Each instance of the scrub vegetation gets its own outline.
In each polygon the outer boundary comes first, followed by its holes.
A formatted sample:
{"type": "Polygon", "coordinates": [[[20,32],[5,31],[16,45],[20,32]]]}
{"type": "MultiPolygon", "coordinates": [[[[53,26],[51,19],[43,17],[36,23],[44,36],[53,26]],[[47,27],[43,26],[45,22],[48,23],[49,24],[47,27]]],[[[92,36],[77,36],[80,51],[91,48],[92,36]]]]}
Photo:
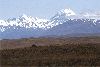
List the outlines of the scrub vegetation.
{"type": "Polygon", "coordinates": [[[5,39],[0,41],[0,47],[1,45],[0,54],[0,63],[1,67],[13,67],[17,66],[20,67],[24,66],[29,67],[35,67],[33,66],[38,67],[43,66],[50,67],[67,66],[100,66],[100,37],[80,37],[64,38],[65,37],[55,38],[50,37],[48,38],[27,38],[17,39],[9,40],[5,39]]]}

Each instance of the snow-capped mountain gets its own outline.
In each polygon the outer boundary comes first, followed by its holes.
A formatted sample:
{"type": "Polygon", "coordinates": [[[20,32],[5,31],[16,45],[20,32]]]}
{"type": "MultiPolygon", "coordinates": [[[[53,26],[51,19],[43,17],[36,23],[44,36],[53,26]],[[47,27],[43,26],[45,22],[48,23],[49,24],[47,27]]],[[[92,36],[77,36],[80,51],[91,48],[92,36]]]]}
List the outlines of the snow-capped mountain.
{"type": "Polygon", "coordinates": [[[71,34],[76,33],[74,34],[81,33],[100,33],[100,13],[89,13],[84,12],[80,14],[80,13],[78,14],[73,11],[74,10],[68,9],[64,9],[60,11],[59,11],[51,18],[49,20],[45,19],[33,18],[32,16],[28,16],[24,14],[23,15],[18,17],[19,18],[14,18],[6,20],[0,20],[0,39],[7,38],[14,38],[29,37],[35,37],[49,35],[64,35],[71,34]]]}

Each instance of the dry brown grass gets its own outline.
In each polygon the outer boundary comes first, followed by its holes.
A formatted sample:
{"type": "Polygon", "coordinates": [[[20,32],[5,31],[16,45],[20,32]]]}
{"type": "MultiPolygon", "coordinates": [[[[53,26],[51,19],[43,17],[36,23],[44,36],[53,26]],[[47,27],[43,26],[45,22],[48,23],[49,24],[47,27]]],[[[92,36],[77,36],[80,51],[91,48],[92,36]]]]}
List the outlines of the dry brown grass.
{"type": "Polygon", "coordinates": [[[29,47],[33,45],[34,44],[38,46],[48,46],[53,45],[51,46],[55,45],[53,46],[57,45],[60,46],[58,45],[70,44],[74,44],[72,45],[77,44],[83,44],[92,43],[93,44],[100,43],[100,37],[73,37],[71,38],[30,38],[16,39],[9,40],[5,39],[6,40],[0,40],[0,49],[11,49],[20,48],[29,47]]]}
{"type": "Polygon", "coordinates": [[[5,47],[4,45],[2,50],[0,50],[0,54],[1,58],[0,59],[1,63],[1,67],[10,66],[10,67],[21,66],[19,67],[24,66],[28,67],[33,66],[47,66],[51,67],[66,66],[100,66],[100,38],[94,37],[87,37],[83,38],[41,38],[31,39],[33,38],[27,39],[11,40],[5,40],[1,41],[3,46],[3,44],[9,45],[9,47],[5,47]],[[15,47],[13,46],[12,48],[12,45],[17,45],[17,47],[19,43],[20,49],[18,46],[15,50],[15,47]],[[20,45],[24,45],[23,48],[20,45]],[[8,49],[5,48],[10,48],[8,49]],[[15,44],[16,42],[17,44],[15,44]],[[36,47],[35,45],[36,43],[36,47]],[[43,46],[40,46],[41,45],[43,46]]]}

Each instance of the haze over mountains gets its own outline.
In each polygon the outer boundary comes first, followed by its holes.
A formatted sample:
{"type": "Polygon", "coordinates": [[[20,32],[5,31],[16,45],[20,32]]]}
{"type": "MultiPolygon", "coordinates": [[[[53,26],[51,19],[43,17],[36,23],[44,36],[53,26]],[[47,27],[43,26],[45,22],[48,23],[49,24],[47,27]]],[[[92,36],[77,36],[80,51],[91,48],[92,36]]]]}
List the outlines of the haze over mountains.
{"type": "Polygon", "coordinates": [[[78,13],[78,14],[73,11],[74,10],[68,9],[64,9],[62,10],[57,12],[54,16],[49,19],[40,19],[36,17],[36,18],[31,17],[33,16],[28,16],[24,14],[23,15],[18,17],[19,18],[15,18],[4,20],[0,20],[0,39],[6,39],[21,38],[33,37],[48,36],[54,36],[52,35],[61,36],[65,35],[68,36],[77,36],[85,34],[86,35],[100,35],[100,12],[93,12],[95,13],[90,12],[86,12],[78,13]]]}

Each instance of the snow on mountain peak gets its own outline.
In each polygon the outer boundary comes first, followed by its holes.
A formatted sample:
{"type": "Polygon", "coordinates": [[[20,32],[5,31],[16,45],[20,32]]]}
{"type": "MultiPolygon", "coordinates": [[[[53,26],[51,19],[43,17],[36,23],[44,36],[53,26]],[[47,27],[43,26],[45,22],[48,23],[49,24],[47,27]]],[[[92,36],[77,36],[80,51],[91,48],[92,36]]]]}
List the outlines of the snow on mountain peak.
{"type": "Polygon", "coordinates": [[[67,9],[63,9],[60,11],[53,17],[49,20],[45,19],[41,19],[36,17],[34,18],[31,16],[27,16],[26,14],[22,14],[24,15],[17,17],[19,18],[15,18],[6,20],[0,20],[0,31],[2,31],[2,32],[6,30],[7,29],[12,28],[16,29],[18,27],[23,28],[27,28],[25,29],[29,28],[38,29],[38,28],[46,30],[53,27],[58,25],[61,24],[65,23],[66,22],[71,20],[72,21],[76,21],[76,23],[78,19],[79,19],[84,22],[87,21],[85,22],[90,22],[91,20],[91,16],[92,18],[92,23],[96,24],[95,25],[99,23],[100,23],[100,21],[99,22],[98,19],[95,18],[99,18],[99,21],[100,19],[100,13],[98,14],[99,13],[93,14],[95,13],[91,14],[87,13],[78,15],[76,15],[76,13],[69,8],[67,9]]]}
{"type": "Polygon", "coordinates": [[[67,9],[63,9],[58,13],[62,15],[62,14],[66,14],[64,15],[69,16],[76,15],[76,13],[69,8],[67,9]]]}
{"type": "Polygon", "coordinates": [[[61,19],[75,19],[77,15],[74,11],[69,8],[67,9],[63,9],[57,12],[51,19],[51,20],[58,19],[58,18],[61,19]]]}
{"type": "Polygon", "coordinates": [[[100,19],[100,12],[98,11],[92,11],[88,10],[88,11],[81,12],[80,15],[81,16],[82,16],[89,19],[97,19],[95,20],[100,19]]]}
{"type": "Polygon", "coordinates": [[[20,17],[27,18],[29,17],[25,14],[24,14],[20,17]]]}
{"type": "Polygon", "coordinates": [[[51,28],[52,28],[52,27],[57,25],[57,23],[54,23],[49,20],[45,19],[41,19],[36,17],[34,18],[30,16],[28,16],[24,14],[23,15],[18,17],[19,18],[15,18],[6,20],[0,20],[0,28],[1,32],[3,32],[7,29],[12,28],[16,29],[18,27],[23,28],[27,28],[25,29],[29,28],[38,29],[38,28],[46,30],[46,29],[51,28]]]}

